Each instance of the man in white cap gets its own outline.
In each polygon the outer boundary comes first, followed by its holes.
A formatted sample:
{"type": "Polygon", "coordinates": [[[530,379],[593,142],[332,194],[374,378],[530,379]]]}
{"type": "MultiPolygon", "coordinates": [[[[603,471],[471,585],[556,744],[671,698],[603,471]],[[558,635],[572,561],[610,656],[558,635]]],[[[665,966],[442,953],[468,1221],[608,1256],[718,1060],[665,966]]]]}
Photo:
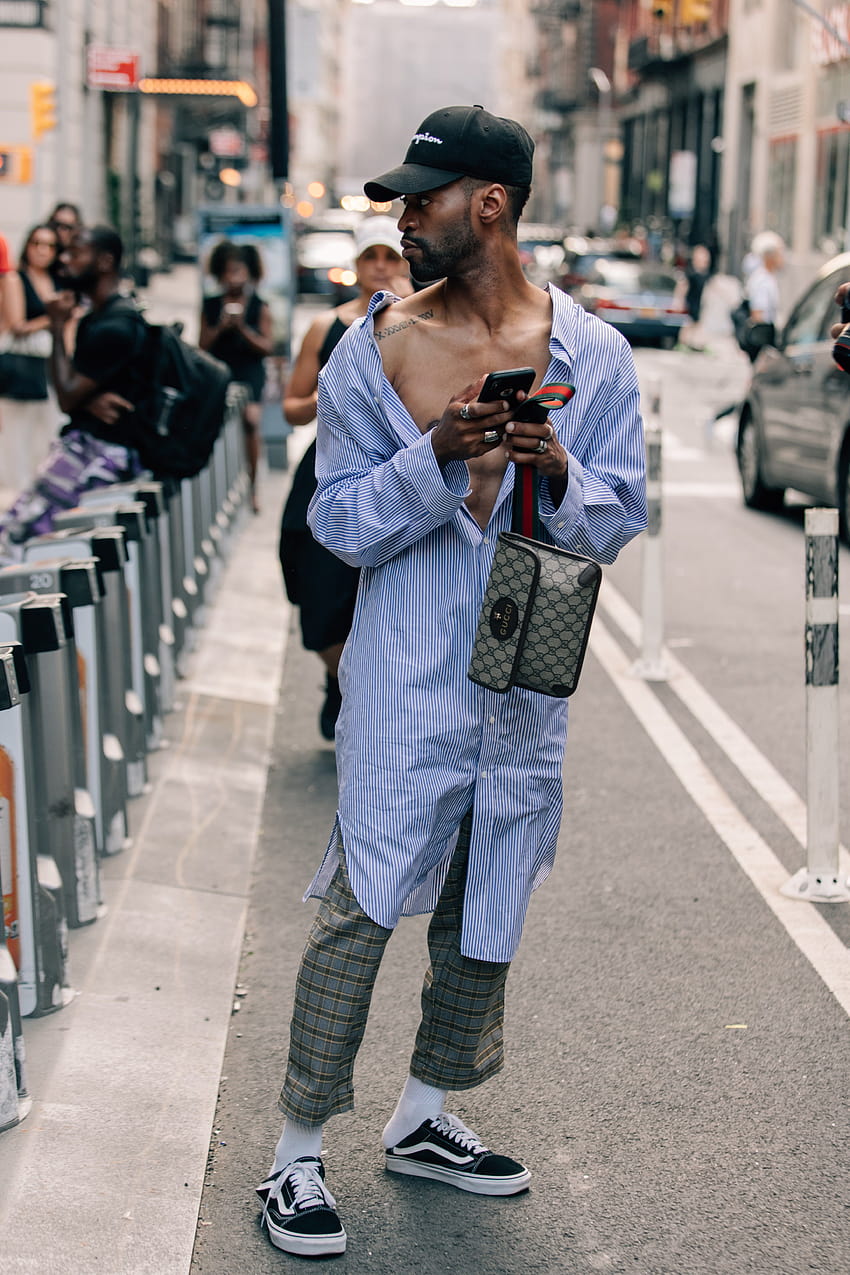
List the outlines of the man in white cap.
{"type": "Polygon", "coordinates": [[[479,1086],[502,1068],[504,987],[530,896],[552,867],[560,820],[566,701],[516,688],[500,695],[471,682],[466,670],[498,535],[509,527],[515,467],[532,466],[538,475],[542,536],[565,549],[608,563],[646,523],[644,451],[638,384],[630,349],[620,334],[556,290],[535,288],[521,272],[516,226],[531,186],[533,142],[522,126],[472,105],[435,110],[417,129],[402,165],[365,186],[371,200],[403,199],[401,249],[423,291],[402,299],[380,292],[335,349],[319,379],[317,489],[308,514],[316,538],[362,572],[353,625],[340,668],[343,696],[336,736],[340,807],[328,851],[308,893],[322,898],[299,971],[290,1037],[289,1063],[278,1106],[287,1115],[270,1174],[258,1189],[270,1241],[285,1251],[314,1256],[343,1252],[347,1238],[325,1180],[321,1152],[323,1123],[353,1105],[352,1072],[382,951],[402,913],[433,912],[420,1025],[400,1100],[382,1134],[385,1169],[482,1195],[509,1196],[527,1190],[532,1172],[517,1160],[493,1151],[443,1104],[449,1092],[479,1086]],[[572,383],[575,396],[543,423],[519,422],[504,401],[478,401],[486,373],[525,366],[534,368],[535,383],[572,383]]]}

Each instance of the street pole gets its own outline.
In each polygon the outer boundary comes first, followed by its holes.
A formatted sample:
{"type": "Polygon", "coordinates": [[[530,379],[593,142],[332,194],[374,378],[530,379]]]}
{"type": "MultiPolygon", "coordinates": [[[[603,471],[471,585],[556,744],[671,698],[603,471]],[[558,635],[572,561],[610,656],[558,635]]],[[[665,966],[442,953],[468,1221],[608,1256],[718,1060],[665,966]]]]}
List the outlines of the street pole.
{"type": "Polygon", "coordinates": [[[272,178],[278,186],[288,180],[290,139],[289,134],[286,56],[286,0],[268,0],[268,32],[270,99],[270,117],[269,157],[272,178]]]}

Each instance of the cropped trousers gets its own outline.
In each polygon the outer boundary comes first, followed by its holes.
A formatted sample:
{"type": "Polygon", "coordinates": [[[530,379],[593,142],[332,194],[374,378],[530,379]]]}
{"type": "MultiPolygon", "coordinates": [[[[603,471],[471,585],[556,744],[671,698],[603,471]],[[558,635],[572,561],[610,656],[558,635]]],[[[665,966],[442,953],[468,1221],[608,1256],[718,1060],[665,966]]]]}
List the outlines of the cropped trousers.
{"type": "MultiPolygon", "coordinates": [[[[297,978],[287,1070],[278,1105],[287,1116],[302,1124],[317,1125],[353,1107],[353,1066],[364,1032],[375,979],[391,931],[376,924],[362,911],[351,889],[341,844],[339,864],[311,928],[297,978]]],[[[504,992],[509,965],[466,958],[459,948],[472,812],[462,822],[449,871],[428,929],[429,964],[421,991],[421,1016],[409,1072],[423,1082],[448,1091],[477,1087],[503,1067],[504,992]]]]}

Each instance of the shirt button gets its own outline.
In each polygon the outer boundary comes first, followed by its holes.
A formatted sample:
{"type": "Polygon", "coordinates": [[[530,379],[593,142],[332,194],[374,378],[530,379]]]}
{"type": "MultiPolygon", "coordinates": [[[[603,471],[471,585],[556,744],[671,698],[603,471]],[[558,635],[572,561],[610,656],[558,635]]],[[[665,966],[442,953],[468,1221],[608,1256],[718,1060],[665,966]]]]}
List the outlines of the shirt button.
{"type": "Polygon", "coordinates": [[[489,775],[487,771],[482,771],[480,775],[480,779],[485,779],[489,777],[489,775]]]}
{"type": "Polygon", "coordinates": [[[496,720],[495,716],[490,716],[489,721],[490,724],[495,724],[496,720]]]}
{"type": "Polygon", "coordinates": [[[489,539],[486,535],[483,538],[483,544],[489,544],[489,539]]]}

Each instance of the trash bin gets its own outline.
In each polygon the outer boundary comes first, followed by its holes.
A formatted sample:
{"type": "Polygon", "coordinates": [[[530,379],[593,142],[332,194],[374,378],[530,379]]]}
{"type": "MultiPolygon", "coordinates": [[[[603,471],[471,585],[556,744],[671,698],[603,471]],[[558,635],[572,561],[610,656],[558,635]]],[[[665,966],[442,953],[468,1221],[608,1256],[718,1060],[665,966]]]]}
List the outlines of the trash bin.
{"type": "MultiPolygon", "coordinates": [[[[0,746],[0,894],[4,900],[3,923],[0,927],[0,996],[5,998],[8,1008],[5,1026],[2,1021],[3,1009],[0,1000],[0,1130],[18,1123],[29,1113],[32,1103],[27,1087],[25,1045],[21,1017],[17,970],[7,942],[5,907],[6,889],[4,882],[12,876],[14,833],[11,823],[14,777],[11,760],[0,746]]],[[[21,691],[17,682],[14,645],[0,646],[0,714],[20,705],[21,691]]]]}
{"type": "Polygon", "coordinates": [[[22,1016],[41,1016],[59,1009],[73,998],[68,979],[67,954],[67,926],[62,879],[55,861],[39,842],[36,813],[43,798],[38,771],[42,763],[35,748],[30,670],[34,661],[25,657],[20,634],[20,614],[26,608],[45,610],[44,627],[56,626],[57,594],[41,598],[30,594],[0,600],[0,644],[13,648],[16,681],[21,695],[20,702],[0,713],[0,755],[4,756],[3,798],[8,816],[10,880],[3,883],[4,925],[9,947],[17,968],[20,1004],[22,1016]]]}
{"type": "Polygon", "coordinates": [[[31,590],[40,593],[65,593],[73,613],[74,643],[68,645],[69,681],[77,686],[80,711],[73,714],[75,805],[80,819],[91,806],[97,854],[101,856],[122,849],[126,841],[126,778],[124,773],[123,754],[114,739],[105,738],[107,714],[104,704],[104,661],[107,657],[99,631],[103,627],[99,613],[104,587],[98,560],[92,557],[75,558],[67,556],[30,561],[0,569],[0,595],[31,590]]]}

